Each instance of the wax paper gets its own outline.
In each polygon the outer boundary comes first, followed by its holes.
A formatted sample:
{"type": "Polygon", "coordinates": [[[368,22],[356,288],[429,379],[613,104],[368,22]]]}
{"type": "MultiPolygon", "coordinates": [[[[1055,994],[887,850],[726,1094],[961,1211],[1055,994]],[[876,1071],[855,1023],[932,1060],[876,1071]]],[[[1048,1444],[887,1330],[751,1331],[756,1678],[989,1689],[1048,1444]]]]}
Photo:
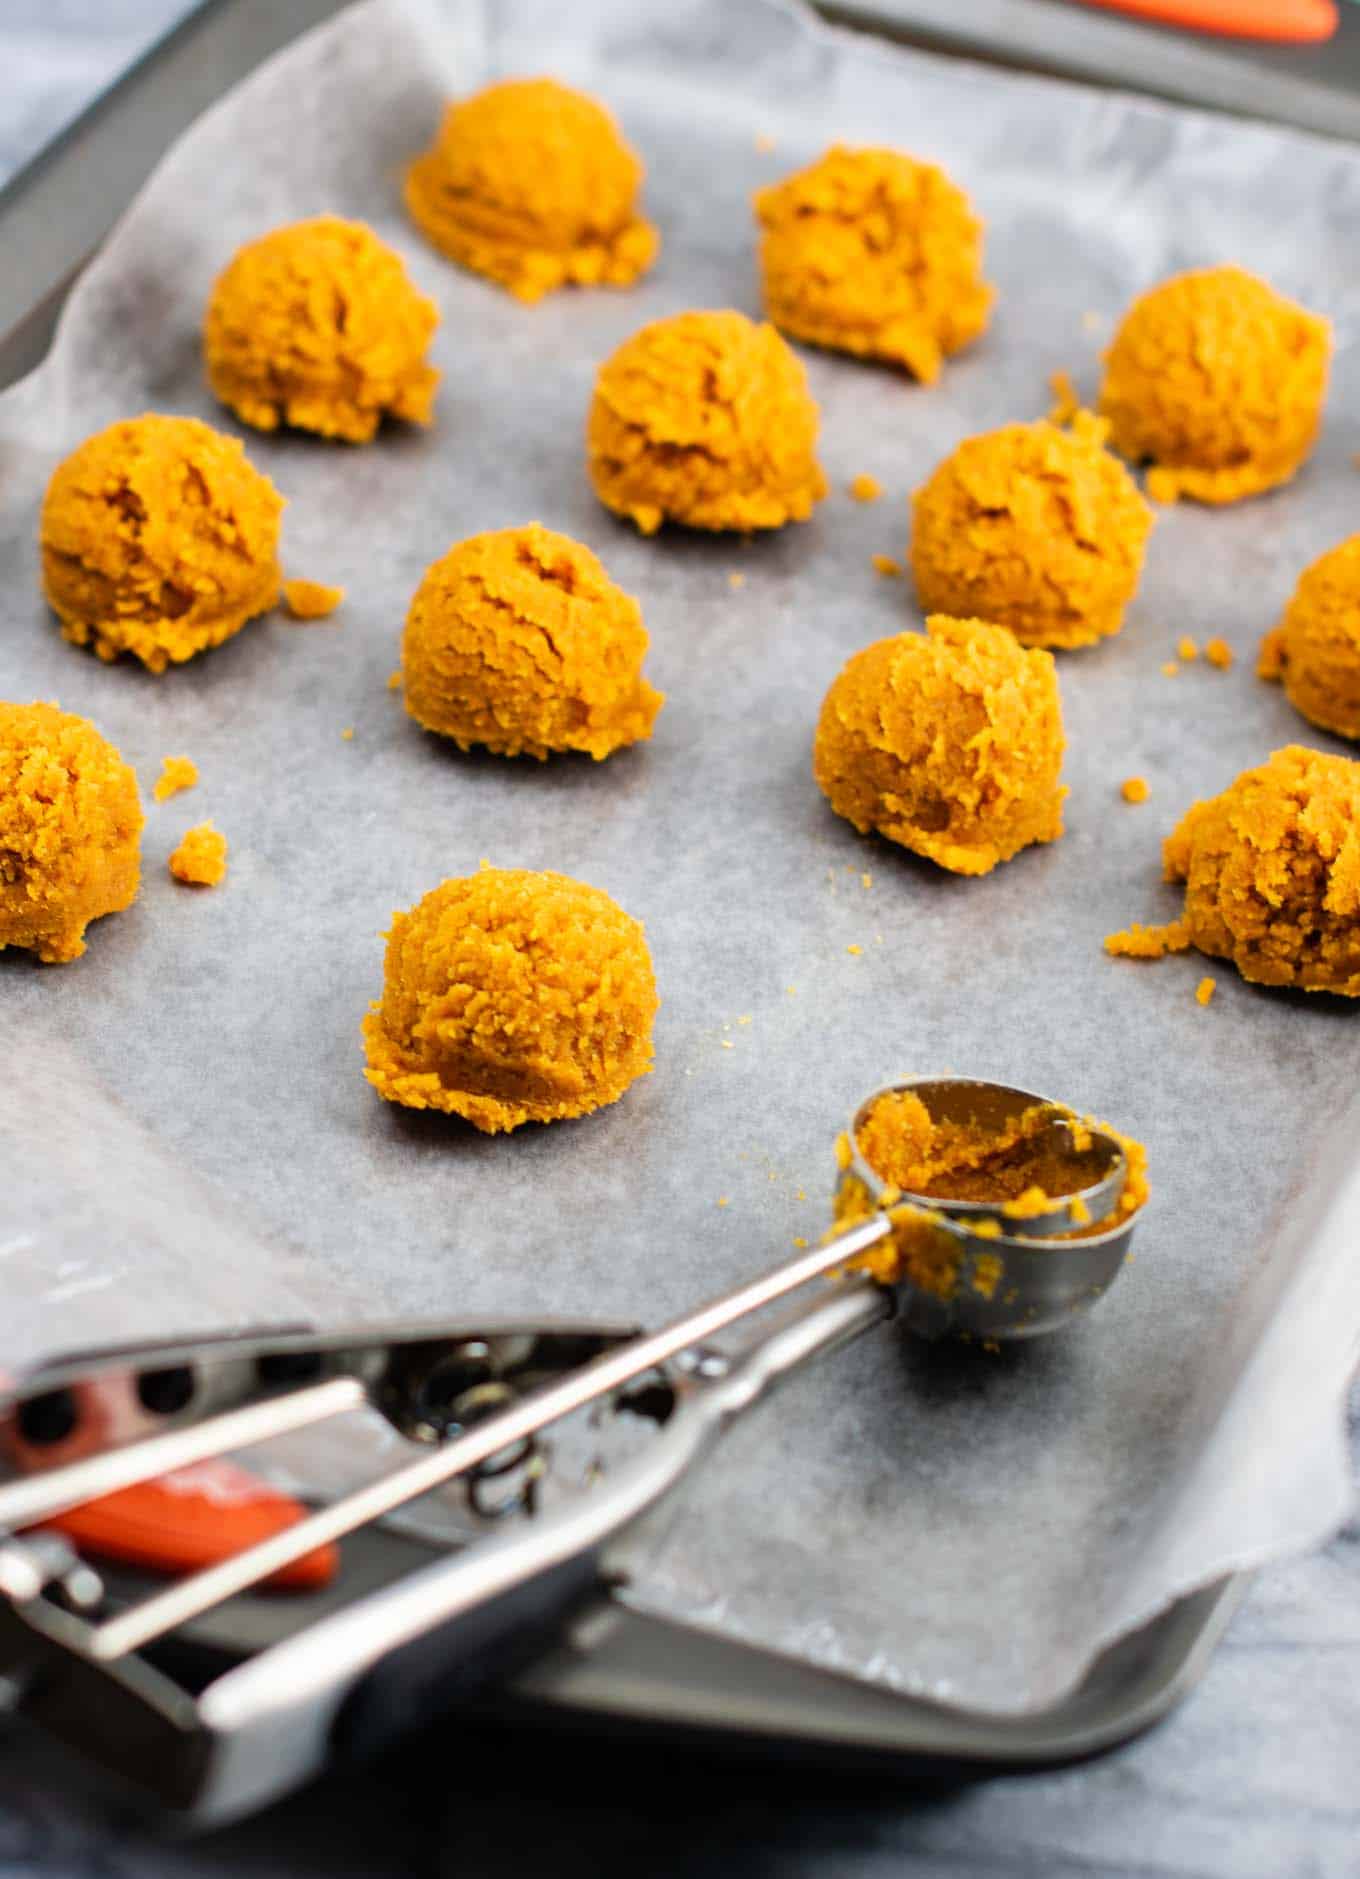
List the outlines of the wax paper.
{"type": "Polygon", "coordinates": [[[1360,154],[1318,140],[913,54],[829,31],[777,0],[402,5],[372,0],[286,52],[211,111],[176,148],[74,291],[46,367],[0,402],[0,669],[6,696],[52,698],[91,717],[137,765],[148,798],[162,755],[187,751],[201,768],[197,792],[149,808],[142,896],[64,969],[0,958],[1,1362],[12,1370],[72,1345],[236,1324],[547,1311],[660,1320],[770,1263],[826,1225],[834,1134],[865,1093],[901,1074],[953,1071],[1022,1083],[1113,1119],[1148,1143],[1155,1191],[1129,1268],[1102,1306],[1057,1338],[993,1352],[878,1332],[808,1373],[731,1437],[629,1595],[646,1605],[900,1687],[1004,1711],[1047,1702],[1075,1682],[1100,1645],[1196,1583],[1320,1538],[1345,1512],[1339,1405],[1360,1315],[1355,1152],[1360,1013],[1344,1001],[1263,993],[1220,965],[1213,1004],[1194,1002],[1202,961],[1113,962],[1100,949],[1107,930],[1174,911],[1158,848],[1183,807],[1294,738],[1338,749],[1253,676],[1254,652],[1303,565],[1354,526],[1360,422],[1352,232],[1360,209],[1360,154]],[[1320,448],[1292,488],[1219,514],[1187,506],[1159,515],[1143,585],[1120,638],[1062,660],[1069,833],[978,880],[955,879],[836,820],[810,778],[810,738],[823,691],[851,651],[919,621],[908,584],[876,575],[870,556],[905,552],[908,493],[962,435],[1043,411],[1055,367],[1093,394],[1101,346],[1130,295],[1174,268],[1235,258],[1336,320],[1339,356],[1320,448]],[[62,642],[40,598],[34,535],[44,478],[96,426],[153,407],[234,425],[203,387],[197,330],[209,284],[241,239],[326,209],[371,221],[444,311],[433,355],[446,374],[433,430],[389,429],[365,449],[245,433],[250,454],[284,491],[287,571],[347,587],[333,620],[301,627],[276,614],[180,671],[105,666],[62,642]],[[758,309],[749,195],[839,138],[899,144],[947,164],[987,217],[994,327],[929,390],[891,371],[808,353],[831,494],[810,523],[751,541],[668,531],[648,541],[596,505],[583,470],[583,424],[596,365],[643,321],[692,305],[758,309]],[[597,1117],[502,1138],[383,1104],[363,1080],[359,1019],[378,990],[389,914],[484,857],[588,879],[646,923],[662,995],[655,1072],[597,1117]],[[665,706],[653,742],[598,764],[467,757],[414,727],[388,684],[408,600],[427,563],[464,535],[535,518],[587,541],[643,607],[665,706]],[[433,132],[443,99],[501,75],[547,70],[607,98],[649,166],[645,200],[665,239],[658,267],[632,291],[564,292],[528,309],[441,259],[403,219],[400,168],[433,132]],[[231,841],[231,874],[215,893],[173,883],[164,860],[186,826],[210,815],[231,841]],[[1180,635],[1226,637],[1238,663],[1162,673],[1180,635]],[[848,499],[860,471],[884,484],[876,505],[848,499]],[[1145,774],[1150,801],[1125,805],[1119,782],[1145,774]]]}

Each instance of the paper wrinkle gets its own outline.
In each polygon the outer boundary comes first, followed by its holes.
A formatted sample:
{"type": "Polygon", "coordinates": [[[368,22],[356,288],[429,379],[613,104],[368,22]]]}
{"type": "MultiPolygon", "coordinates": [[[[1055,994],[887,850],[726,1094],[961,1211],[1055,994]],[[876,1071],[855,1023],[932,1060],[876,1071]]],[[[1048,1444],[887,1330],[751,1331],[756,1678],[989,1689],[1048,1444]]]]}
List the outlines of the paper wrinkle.
{"type": "Polygon", "coordinates": [[[187,751],[202,773],[193,802],[150,805],[138,904],[91,929],[86,958],[60,970],[4,955],[0,1366],[92,1341],[283,1318],[576,1312],[659,1321],[770,1262],[825,1224],[835,1132],[867,1091],[902,1074],[954,1070],[1052,1091],[1148,1141],[1155,1196],[1121,1285],[1065,1337],[1000,1352],[923,1346],[887,1329],[826,1361],[740,1427],[701,1478],[636,1598],[900,1688],[1005,1711],[1054,1700],[1117,1633],[1207,1577],[1314,1543],[1345,1511],[1338,1391],[1353,1355],[1360,1273],[1339,1226],[1306,1225],[1324,1123],[1356,1129],[1357,1011],[1249,989],[1224,965],[1211,1009],[1194,1004],[1199,961],[1111,962],[1103,933],[1173,912],[1158,846],[1182,808],[1288,740],[1334,745],[1252,675],[1256,648],[1304,564],[1354,528],[1359,279],[1350,263],[1360,154],[1307,137],[893,50],[817,27],[775,0],[470,5],[372,0],[277,58],[208,114],[171,155],[70,299],[49,364],[0,402],[5,692],[87,713],[152,783],[164,753],[187,751]],[[1334,316],[1342,342],[1320,449],[1293,488],[1226,512],[1164,511],[1123,636],[1060,661],[1072,785],[1066,838],[975,881],[955,880],[836,821],[810,779],[810,738],[823,691],[851,651],[919,621],[907,584],[874,575],[873,553],[904,554],[907,494],[962,435],[1045,410],[1055,367],[1093,395],[1100,348],[1129,297],[1174,268],[1234,258],[1334,316]],[[89,430],[153,406],[236,428],[203,387],[196,332],[210,283],[242,239],[327,209],[371,221],[444,309],[433,358],[447,375],[429,434],[390,429],[364,449],[244,432],[250,456],[285,492],[285,571],[347,587],[335,619],[303,630],[276,615],[163,679],[65,646],[39,597],[35,521],[46,475],[89,430]],[[646,542],[596,505],[582,469],[583,424],[595,366],[641,322],[689,305],[757,308],[750,193],[841,138],[900,143],[949,166],[987,219],[995,327],[928,391],[889,371],[806,352],[833,493],[810,524],[748,543],[668,532],[646,542]],[[363,1081],[358,1021],[378,988],[389,913],[482,858],[580,875],[646,921],[662,994],[656,1072],[598,1117],[499,1139],[382,1105],[363,1081]],[[584,539],[645,610],[651,680],[670,695],[652,743],[599,764],[467,758],[413,727],[387,686],[407,602],[428,562],[465,534],[535,518],[584,539]],[[647,160],[646,207],[665,239],[657,269],[632,292],[562,293],[528,310],[433,254],[402,215],[400,165],[431,136],[448,86],[547,69],[599,92],[647,160]],[[189,823],[209,815],[230,839],[232,874],[212,896],[176,887],[164,859],[189,823]],[[1160,675],[1181,633],[1233,643],[1235,669],[1160,675]],[[860,471],[884,483],[885,500],[861,507],[844,492],[860,471]],[[1150,803],[1123,805],[1118,782],[1146,774],[1150,803]]]}

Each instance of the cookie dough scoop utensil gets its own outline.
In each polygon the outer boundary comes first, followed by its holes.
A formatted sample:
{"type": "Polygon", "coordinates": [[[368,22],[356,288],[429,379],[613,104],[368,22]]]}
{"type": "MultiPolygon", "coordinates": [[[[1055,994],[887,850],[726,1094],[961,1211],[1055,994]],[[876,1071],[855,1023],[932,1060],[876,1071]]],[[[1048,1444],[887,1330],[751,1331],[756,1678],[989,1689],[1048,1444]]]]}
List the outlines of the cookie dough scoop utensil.
{"type": "MultiPolygon", "coordinates": [[[[821,1244],[653,1332],[566,1323],[368,1329],[345,1336],[284,1335],[131,1351],[43,1371],[0,1407],[0,1449],[23,1462],[0,1486],[0,1678],[22,1711],[182,1814],[216,1820],[252,1809],[306,1779],[336,1753],[376,1745],[555,1643],[569,1617],[626,1578],[654,1513],[734,1420],[791,1372],[902,1310],[922,1330],[1027,1338],[1066,1323],[1108,1287],[1129,1244],[1131,1219],[1074,1244],[1043,1238],[1040,1227],[1070,1231],[1074,1190],[1017,1234],[964,1203],[885,1193],[857,1158],[852,1140],[869,1104],[858,1111],[840,1189],[862,1211],[821,1244]],[[60,1535],[62,1517],[127,1489],[248,1449],[282,1435],[315,1440],[331,1420],[357,1412],[380,1424],[398,1462],[247,1548],[155,1590],[108,1574],[60,1535]],[[413,1569],[376,1584],[363,1562],[414,1503],[456,1483],[467,1494],[466,1522],[413,1569]],[[278,1575],[339,1542],[335,1584],[288,1595],[280,1629],[278,1575]],[[626,1434],[622,1458],[596,1456],[568,1482],[550,1459],[573,1433],[602,1448],[626,1434]],[[225,1626],[253,1640],[238,1662],[204,1680],[201,1648],[225,1626]],[[82,1432],[71,1405],[100,1395],[135,1406],[82,1432]],[[759,1315],[761,1322],[730,1350],[709,1341],[759,1315]],[[894,1276],[890,1285],[855,1267],[864,1258],[894,1276]],[[900,1239],[918,1251],[924,1235],[931,1259],[891,1251],[900,1239]],[[198,1646],[192,1676],[176,1668],[198,1646]]],[[[1127,1167],[1119,1143],[1097,1133],[1070,1150],[1092,1226],[1114,1216],[1127,1167]]],[[[921,1079],[901,1087],[984,1122],[1041,1099],[992,1085],[921,1079]]],[[[1054,1131],[1071,1126],[1054,1105],[1054,1131]]]]}

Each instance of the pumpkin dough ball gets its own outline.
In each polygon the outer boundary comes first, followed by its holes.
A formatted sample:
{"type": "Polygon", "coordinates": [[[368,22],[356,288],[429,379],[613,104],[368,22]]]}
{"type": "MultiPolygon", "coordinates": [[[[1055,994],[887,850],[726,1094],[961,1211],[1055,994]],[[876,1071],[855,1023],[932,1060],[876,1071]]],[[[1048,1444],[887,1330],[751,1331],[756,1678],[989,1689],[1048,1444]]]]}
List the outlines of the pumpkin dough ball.
{"type": "Polygon", "coordinates": [[[1360,996],[1360,762],[1292,745],[1274,753],[1266,764],[1243,773],[1219,796],[1195,803],[1163,846],[1166,878],[1187,884],[1181,927],[1189,942],[1207,954],[1232,961],[1244,978],[1257,983],[1360,996]]]}
{"type": "Polygon", "coordinates": [[[113,424],[90,438],[60,464],[48,484],[40,525],[44,588],[68,641],[91,646],[104,661],[131,652],[156,674],[232,637],[253,617],[275,605],[280,587],[278,544],[282,499],[270,481],[251,466],[241,444],[195,419],[150,414],[113,424]]]}
{"type": "Polygon", "coordinates": [[[623,746],[648,738],[664,699],[641,675],[648,639],[638,603],[614,584],[590,549],[537,523],[478,535],[458,544],[429,568],[411,604],[402,645],[406,710],[427,729],[451,737],[465,750],[477,744],[508,757],[580,750],[599,760],[623,746]]]}
{"type": "Polygon", "coordinates": [[[1233,265],[1176,275],[1133,301],[1108,351],[1099,408],[1110,420],[1113,446],[1132,461],[1151,461],[1146,488],[1155,501],[1171,502],[1183,495],[1208,504],[1227,504],[1289,481],[1309,454],[1319,427],[1331,353],[1330,323],[1276,293],[1265,281],[1233,265]]]}
{"type": "Polygon", "coordinates": [[[772,326],[754,323],[737,311],[691,311],[646,325],[622,345],[599,370],[588,422],[588,468],[595,491],[606,507],[633,520],[644,534],[655,533],[664,519],[707,530],[763,530],[806,519],[828,488],[815,454],[819,415],[800,362],[772,326]]]}
{"type": "Polygon", "coordinates": [[[140,836],[144,820],[134,771],[90,722],[47,703],[24,705],[0,702],[0,952],[9,946],[31,949],[46,963],[65,963],[85,952],[84,931],[90,921],[129,906],[137,894],[140,871],[140,836]]]}
{"type": "Polygon", "coordinates": [[[927,384],[938,378],[943,359],[972,342],[986,326],[994,291],[981,278],[982,227],[963,193],[940,168],[890,149],[834,147],[814,164],[755,194],[756,214],[763,231],[759,250],[765,305],[769,317],[785,334],[820,346],[898,364],[927,384]]]}
{"type": "Polygon", "coordinates": [[[823,703],[814,744],[814,776],[834,809],[863,833],[873,830],[955,873],[981,876],[1031,843],[1050,843],[1063,832],[1061,806],[1067,792],[1059,783],[1064,743],[1056,669],[1050,653],[1024,649],[1009,632],[978,619],[928,618],[926,635],[907,633],[879,641],[853,656],[832,684],[823,703]]]}
{"type": "Polygon", "coordinates": [[[1087,645],[1120,630],[1125,610],[1138,585],[1152,514],[1126,469],[1103,447],[1104,426],[1088,413],[1078,412],[1069,430],[1044,420],[1013,424],[964,440],[914,495],[911,560],[921,607],[961,616],[977,616],[1006,627],[1025,645],[1070,648],[1087,645]]]}
{"type": "Polygon", "coordinates": [[[656,229],[636,212],[644,166],[622,137],[611,113],[593,98],[549,79],[522,79],[499,82],[448,108],[435,142],[406,173],[405,200],[415,222],[435,247],[458,263],[498,283],[522,301],[533,302],[564,285],[629,285],[650,267],[660,246],[656,229]]]}
{"type": "Polygon", "coordinates": [[[269,432],[281,424],[358,443],[372,439],[384,414],[428,424],[440,374],[426,362],[426,351],[440,316],[434,303],[415,289],[399,256],[363,224],[325,215],[278,229],[242,247],[216,282],[205,317],[204,344],[208,379],[214,394],[244,422],[269,432]]]}
{"type": "Polygon", "coordinates": [[[1323,555],[1303,572],[1279,625],[1264,639],[1258,671],[1263,678],[1282,681],[1291,704],[1311,722],[1340,736],[1360,740],[1360,535],[1353,536],[1323,555]]]}
{"type": "Polygon", "coordinates": [[[486,868],[471,877],[445,880],[408,912],[396,914],[387,940],[384,993],[364,1020],[369,1082],[390,1102],[458,1114],[487,1133],[512,1130],[527,1121],[547,1122],[586,1114],[615,1101],[653,1064],[652,1030],[658,999],[643,928],[602,891],[557,873],[486,868]]]}

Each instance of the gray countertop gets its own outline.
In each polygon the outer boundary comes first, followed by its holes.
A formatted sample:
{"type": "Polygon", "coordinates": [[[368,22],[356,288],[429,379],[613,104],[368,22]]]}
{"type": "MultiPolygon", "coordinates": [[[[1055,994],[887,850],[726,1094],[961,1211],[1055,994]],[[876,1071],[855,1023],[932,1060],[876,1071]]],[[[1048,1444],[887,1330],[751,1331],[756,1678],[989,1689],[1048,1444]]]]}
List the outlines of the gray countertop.
{"type": "MultiPolygon", "coordinates": [[[[118,1820],[43,1743],[0,1724],[0,1877],[100,1875],[112,1879],[269,1879],[457,1873],[471,1879],[516,1879],[551,1870],[556,1879],[605,1879],[610,1875],[822,1874],[960,1879],[965,1875],[1184,1875],[1186,1879],[1350,1879],[1360,1869],[1356,1769],[1360,1735],[1360,1521],[1316,1556],[1274,1567],[1259,1577],[1201,1686],[1179,1712],[1147,1738],[1102,1761],[1058,1774],[918,1792],[882,1778],[817,1777],[791,1764],[720,1761],[585,1735],[461,1728],[434,1733],[362,1773],[324,1781],[254,1821],[194,1843],[161,1842],[118,1820]]],[[[6,0],[0,12],[0,181],[42,146],[113,76],[186,10],[185,0],[6,0]]],[[[1360,1456],[1360,1392],[1352,1401],[1352,1445],[1360,1456]]]]}

